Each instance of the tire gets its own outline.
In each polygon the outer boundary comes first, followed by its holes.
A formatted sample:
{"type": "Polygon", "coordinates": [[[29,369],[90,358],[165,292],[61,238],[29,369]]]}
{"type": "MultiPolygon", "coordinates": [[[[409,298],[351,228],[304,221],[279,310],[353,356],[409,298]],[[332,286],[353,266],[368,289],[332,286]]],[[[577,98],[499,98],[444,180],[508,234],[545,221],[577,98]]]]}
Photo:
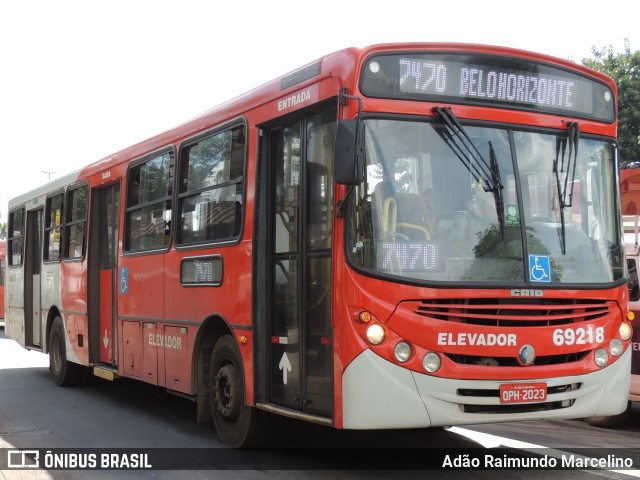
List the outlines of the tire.
{"type": "Polygon", "coordinates": [[[246,448],[259,446],[268,440],[271,432],[271,416],[267,413],[246,405],[244,399],[245,385],[241,357],[235,341],[230,335],[224,335],[216,342],[211,357],[209,373],[209,398],[212,417],[218,435],[225,444],[235,448],[246,448]]]}
{"type": "Polygon", "coordinates": [[[49,368],[55,382],[59,386],[70,386],[77,385],[80,381],[82,370],[82,366],[68,361],[66,355],[66,336],[62,321],[60,317],[56,317],[53,321],[49,337],[49,356],[50,364],[49,368]]]}
{"type": "Polygon", "coordinates": [[[588,417],[583,420],[591,426],[609,429],[618,428],[624,425],[627,421],[630,415],[631,406],[631,402],[628,402],[626,410],[618,415],[608,416],[588,417]]]}

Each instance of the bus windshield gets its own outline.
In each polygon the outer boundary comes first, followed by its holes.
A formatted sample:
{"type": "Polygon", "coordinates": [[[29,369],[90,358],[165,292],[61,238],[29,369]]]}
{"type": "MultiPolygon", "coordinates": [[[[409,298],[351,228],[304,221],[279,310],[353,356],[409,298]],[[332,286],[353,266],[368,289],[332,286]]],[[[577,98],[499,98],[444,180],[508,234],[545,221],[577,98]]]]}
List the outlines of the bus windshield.
{"type": "Polygon", "coordinates": [[[555,133],[518,130],[514,127],[461,126],[464,138],[444,121],[412,121],[386,119],[364,119],[365,166],[363,176],[352,197],[347,249],[353,263],[372,274],[394,275],[412,283],[447,282],[516,285],[602,284],[622,279],[625,275],[619,222],[616,213],[616,149],[613,140],[576,135],[567,130],[555,133]]]}

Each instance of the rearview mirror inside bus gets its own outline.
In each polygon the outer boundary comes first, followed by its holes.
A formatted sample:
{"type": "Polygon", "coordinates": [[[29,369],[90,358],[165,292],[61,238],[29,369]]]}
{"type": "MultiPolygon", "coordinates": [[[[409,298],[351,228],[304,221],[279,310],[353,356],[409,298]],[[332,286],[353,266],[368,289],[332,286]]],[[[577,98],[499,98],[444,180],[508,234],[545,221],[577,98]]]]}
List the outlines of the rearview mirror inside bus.
{"type": "Polygon", "coordinates": [[[357,130],[359,122],[355,120],[343,120],[338,125],[335,144],[335,178],[337,184],[352,185],[357,179],[357,154],[359,149],[357,145],[357,130]]]}

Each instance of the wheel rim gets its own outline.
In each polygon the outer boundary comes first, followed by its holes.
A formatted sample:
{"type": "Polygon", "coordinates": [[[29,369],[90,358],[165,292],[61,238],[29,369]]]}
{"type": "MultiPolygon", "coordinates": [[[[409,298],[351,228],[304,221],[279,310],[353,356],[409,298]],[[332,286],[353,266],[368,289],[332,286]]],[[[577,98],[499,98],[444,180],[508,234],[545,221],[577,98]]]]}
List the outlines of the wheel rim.
{"type": "Polygon", "coordinates": [[[234,421],[238,416],[242,400],[241,396],[240,381],[237,370],[233,365],[228,364],[220,368],[215,378],[215,401],[218,412],[229,421],[234,421]]]}
{"type": "Polygon", "coordinates": [[[51,338],[51,349],[50,351],[51,365],[54,375],[60,372],[62,368],[62,361],[63,363],[62,354],[62,345],[60,337],[57,333],[54,333],[51,338]]]}

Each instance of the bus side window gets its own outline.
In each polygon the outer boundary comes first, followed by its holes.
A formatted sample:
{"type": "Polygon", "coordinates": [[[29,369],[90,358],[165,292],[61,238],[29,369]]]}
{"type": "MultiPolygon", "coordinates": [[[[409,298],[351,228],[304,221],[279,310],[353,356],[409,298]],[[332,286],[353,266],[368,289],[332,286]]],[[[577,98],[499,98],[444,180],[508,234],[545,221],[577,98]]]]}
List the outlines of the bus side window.
{"type": "Polygon", "coordinates": [[[21,265],[23,260],[24,234],[24,209],[19,209],[9,214],[7,252],[7,256],[9,265],[14,266],[21,265]]]}
{"type": "Polygon", "coordinates": [[[61,193],[48,198],[47,197],[46,204],[45,230],[44,235],[44,261],[55,261],[60,260],[61,256],[61,228],[62,216],[63,194],[61,193]]]}
{"type": "Polygon", "coordinates": [[[242,202],[244,186],[245,126],[239,125],[230,129],[215,133],[183,148],[181,155],[181,176],[179,198],[179,216],[181,224],[178,233],[177,244],[190,244],[230,240],[239,236],[242,224],[242,202]]]}
{"type": "Polygon", "coordinates": [[[125,251],[138,251],[163,248],[169,245],[170,237],[167,233],[171,216],[171,198],[173,189],[174,165],[174,157],[173,152],[167,152],[149,159],[130,168],[128,176],[128,184],[125,237],[125,251]]]}
{"type": "Polygon", "coordinates": [[[67,259],[75,259],[82,258],[86,249],[86,228],[88,208],[88,187],[85,185],[67,192],[65,232],[64,239],[65,246],[64,251],[64,257],[67,259]]]}

